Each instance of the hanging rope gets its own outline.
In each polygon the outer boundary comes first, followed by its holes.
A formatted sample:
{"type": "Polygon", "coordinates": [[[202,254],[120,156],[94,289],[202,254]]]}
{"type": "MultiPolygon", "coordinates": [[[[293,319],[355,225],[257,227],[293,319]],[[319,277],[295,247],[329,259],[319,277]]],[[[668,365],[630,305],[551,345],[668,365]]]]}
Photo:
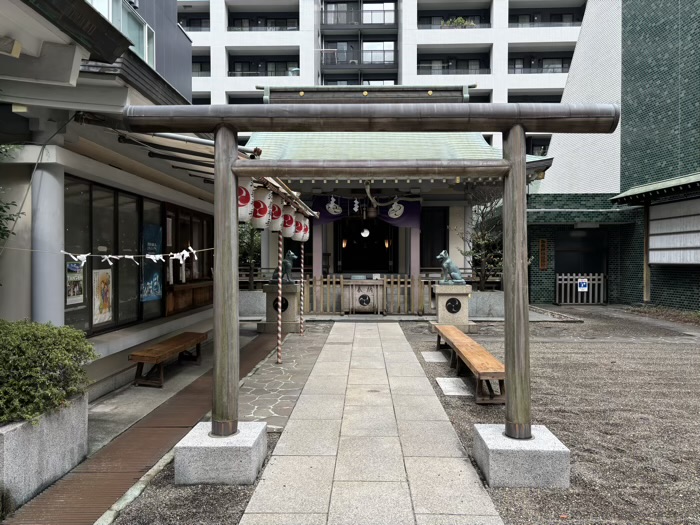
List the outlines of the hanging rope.
{"type": "Polygon", "coordinates": [[[283,240],[282,231],[280,230],[278,237],[278,287],[277,310],[277,364],[282,364],[282,299],[283,301],[282,292],[282,283],[283,261],[283,240]]]}
{"type": "Polygon", "coordinates": [[[300,335],[303,336],[305,331],[304,324],[304,295],[305,289],[304,266],[304,262],[305,258],[304,253],[305,247],[304,249],[305,244],[303,241],[301,244],[301,287],[300,294],[301,292],[300,301],[300,335]]]}

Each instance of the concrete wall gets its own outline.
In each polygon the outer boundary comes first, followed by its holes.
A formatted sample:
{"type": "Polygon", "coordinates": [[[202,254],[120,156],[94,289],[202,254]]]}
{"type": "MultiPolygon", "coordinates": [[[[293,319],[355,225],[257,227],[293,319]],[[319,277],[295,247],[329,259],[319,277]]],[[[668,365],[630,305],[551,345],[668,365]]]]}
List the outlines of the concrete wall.
{"type": "Polygon", "coordinates": [[[10,512],[36,495],[49,485],[69,471],[86,457],[88,446],[87,425],[88,427],[87,396],[83,395],[72,399],[69,406],[41,416],[37,424],[26,422],[8,424],[0,427],[0,486],[2,497],[0,516],[10,512]]]}
{"type": "MultiPolygon", "coordinates": [[[[15,250],[14,248],[31,249],[31,226],[32,222],[31,199],[31,193],[27,198],[23,211],[24,215],[20,218],[15,231],[15,235],[9,237],[4,251],[0,256],[0,318],[13,321],[31,317],[31,264],[32,256],[31,252],[15,250]]],[[[31,174],[31,167],[19,165],[0,164],[0,187],[2,191],[0,199],[6,202],[16,201],[19,206],[12,211],[19,211],[19,207],[26,194],[31,174]]],[[[58,260],[62,260],[62,256],[58,256],[58,260]]]]}

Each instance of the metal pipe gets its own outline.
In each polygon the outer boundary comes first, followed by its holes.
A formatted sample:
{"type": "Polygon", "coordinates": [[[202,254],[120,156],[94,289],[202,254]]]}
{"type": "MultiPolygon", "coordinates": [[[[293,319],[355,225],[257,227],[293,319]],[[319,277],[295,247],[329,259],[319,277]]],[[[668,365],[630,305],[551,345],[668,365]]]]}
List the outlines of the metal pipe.
{"type": "Polygon", "coordinates": [[[614,104],[560,104],[538,103],[521,104],[461,103],[414,104],[398,103],[394,104],[284,104],[164,106],[128,106],[123,110],[121,123],[109,122],[114,118],[106,115],[104,124],[141,132],[213,132],[218,126],[225,125],[238,132],[263,131],[365,132],[370,131],[415,132],[506,132],[518,124],[528,132],[567,133],[612,133],[619,123],[620,107],[614,104]]]}
{"type": "Polygon", "coordinates": [[[526,169],[525,132],[522,126],[517,125],[503,137],[503,156],[513,164],[510,174],[505,178],[502,209],[503,217],[503,277],[505,320],[505,372],[506,414],[505,435],[515,439],[527,439],[531,437],[531,402],[530,379],[529,336],[528,273],[526,199],[526,169]]]}
{"type": "Polygon", "coordinates": [[[231,173],[231,167],[237,156],[237,134],[227,127],[221,127],[216,132],[215,165],[216,188],[214,204],[214,252],[215,256],[214,271],[214,347],[212,429],[211,434],[215,436],[228,436],[237,433],[238,417],[239,357],[239,337],[238,288],[239,284],[238,261],[239,255],[237,190],[238,186],[237,176],[231,173]]]}
{"type": "Polygon", "coordinates": [[[239,176],[258,177],[265,175],[280,178],[300,179],[325,178],[355,178],[364,180],[370,177],[397,177],[403,179],[458,177],[465,179],[488,179],[501,180],[509,171],[511,163],[498,159],[490,160],[423,160],[419,161],[403,160],[381,161],[360,161],[356,160],[342,161],[323,161],[305,160],[301,161],[279,160],[259,160],[236,164],[236,172],[239,176]]]}

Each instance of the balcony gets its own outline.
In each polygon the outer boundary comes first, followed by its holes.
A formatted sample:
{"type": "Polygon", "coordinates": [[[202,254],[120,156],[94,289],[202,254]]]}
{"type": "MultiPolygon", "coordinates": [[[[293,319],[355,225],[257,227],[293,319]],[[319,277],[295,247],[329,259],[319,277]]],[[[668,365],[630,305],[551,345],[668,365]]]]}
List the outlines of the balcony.
{"type": "Polygon", "coordinates": [[[107,19],[123,34],[134,44],[129,48],[153,68],[155,68],[155,32],[149,25],[126,0],[114,0],[110,2],[106,2],[102,0],[86,0],[107,19]]]}
{"type": "Polygon", "coordinates": [[[508,74],[547,74],[568,73],[570,66],[568,65],[563,65],[561,66],[552,66],[542,67],[528,68],[508,67],[508,74]]]}
{"type": "Polygon", "coordinates": [[[396,25],[396,12],[393,10],[352,10],[330,11],[327,10],[322,13],[322,24],[332,26],[388,25],[396,25]]]}
{"type": "Polygon", "coordinates": [[[229,71],[228,74],[229,77],[285,77],[300,76],[300,68],[285,70],[261,71],[229,71]]]}
{"type": "Polygon", "coordinates": [[[393,50],[366,50],[360,51],[328,50],[321,55],[321,61],[324,66],[358,66],[362,65],[381,66],[396,66],[396,52],[393,50]]]}
{"type": "Polygon", "coordinates": [[[491,74],[491,69],[465,68],[436,67],[430,66],[423,66],[419,65],[417,71],[418,75],[486,75],[491,74]]]}
{"type": "Polygon", "coordinates": [[[485,22],[475,23],[471,25],[463,25],[465,26],[448,24],[444,22],[440,23],[418,23],[418,29],[473,29],[490,28],[492,24],[485,22]]]}
{"type": "Polygon", "coordinates": [[[228,31],[237,32],[260,32],[283,31],[299,31],[299,25],[298,14],[290,12],[289,16],[279,15],[273,18],[254,17],[238,17],[229,19],[228,31]]]}
{"type": "Polygon", "coordinates": [[[430,12],[419,12],[418,17],[418,29],[469,29],[490,28],[491,26],[487,16],[472,13],[466,14],[465,13],[449,15],[441,14],[433,14],[430,12]]]}
{"type": "Polygon", "coordinates": [[[567,22],[537,22],[533,21],[531,22],[510,22],[509,25],[510,28],[531,28],[556,27],[581,27],[581,21],[567,22]]]}

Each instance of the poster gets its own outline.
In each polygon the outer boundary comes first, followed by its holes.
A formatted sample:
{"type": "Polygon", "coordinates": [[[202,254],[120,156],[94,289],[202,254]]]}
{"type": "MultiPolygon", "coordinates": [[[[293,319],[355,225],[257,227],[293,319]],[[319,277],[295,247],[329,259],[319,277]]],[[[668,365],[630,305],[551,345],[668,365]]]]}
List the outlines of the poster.
{"type": "Polygon", "coordinates": [[[113,317],[112,312],[112,300],[113,296],[112,291],[112,269],[100,269],[98,270],[93,270],[92,280],[93,294],[93,324],[97,325],[111,321],[113,317]]]}
{"type": "Polygon", "coordinates": [[[84,278],[83,269],[80,262],[71,262],[66,264],[66,305],[71,305],[82,304],[84,301],[84,278]]]}
{"type": "MultiPolygon", "coordinates": [[[[142,270],[141,298],[141,302],[158,301],[162,299],[162,264],[144,258],[142,270]]],[[[158,225],[153,225],[149,224],[144,226],[143,233],[143,253],[153,255],[162,253],[162,228],[158,225]]]]}

